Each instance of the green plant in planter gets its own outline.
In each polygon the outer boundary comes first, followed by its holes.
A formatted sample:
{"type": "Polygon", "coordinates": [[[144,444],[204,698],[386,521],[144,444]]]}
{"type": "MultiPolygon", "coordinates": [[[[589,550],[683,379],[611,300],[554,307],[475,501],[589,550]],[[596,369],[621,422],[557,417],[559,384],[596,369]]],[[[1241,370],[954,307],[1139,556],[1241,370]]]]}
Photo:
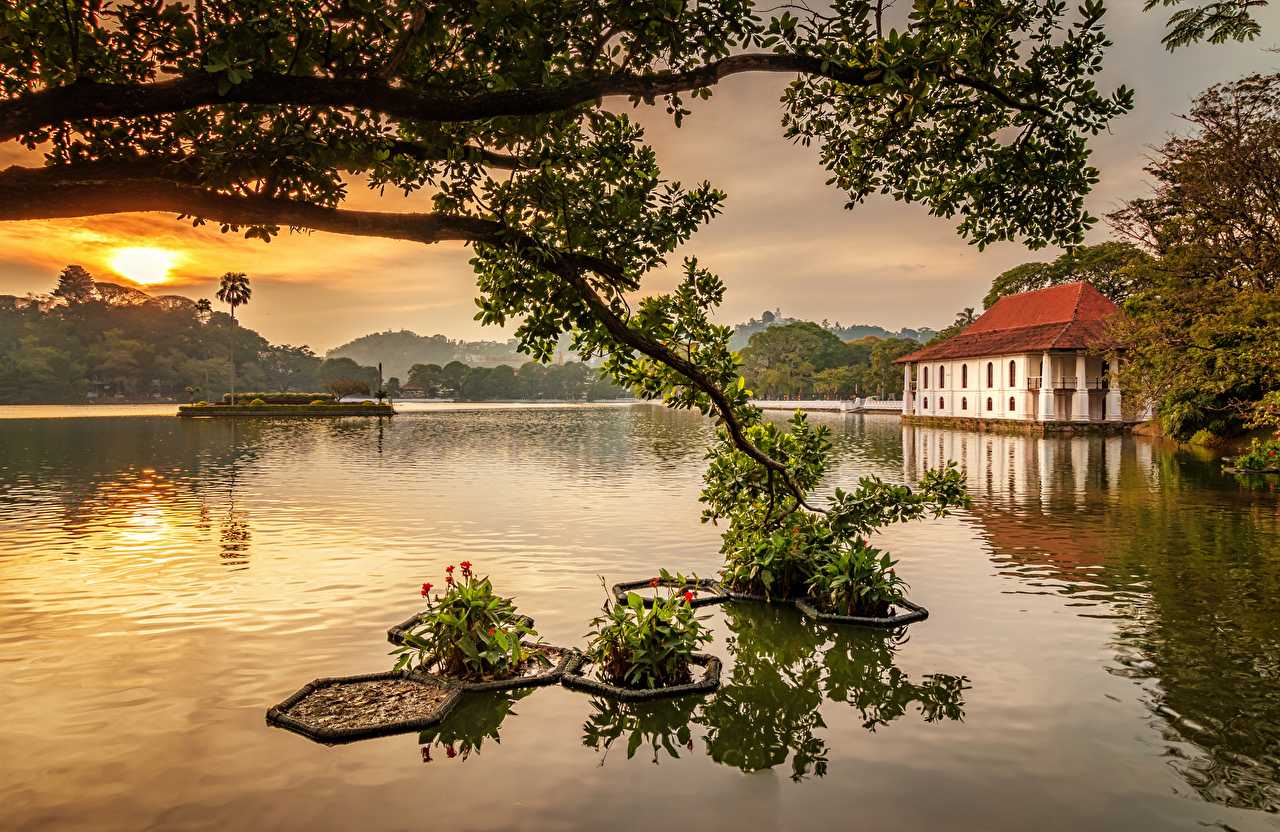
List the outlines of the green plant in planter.
{"type": "Polygon", "coordinates": [[[537,636],[536,632],[518,612],[511,599],[496,594],[489,578],[475,576],[470,561],[462,561],[461,579],[455,580],[453,564],[446,567],[445,592],[432,597],[433,583],[423,583],[421,593],[428,601],[428,608],[419,618],[420,623],[405,634],[402,645],[391,654],[399,656],[393,669],[425,669],[450,677],[477,680],[503,678],[514,674],[531,661],[546,665],[550,662],[541,650],[531,650],[522,642],[537,636]]]}
{"type": "MultiPolygon", "coordinates": [[[[702,624],[691,603],[696,593],[690,589],[669,588],[666,597],[659,595],[647,609],[640,595],[628,592],[625,604],[618,604],[607,596],[602,615],[592,621],[587,654],[603,679],[611,684],[636,689],[661,688],[690,682],[690,660],[700,647],[711,640],[711,635],[702,624]]],[[[661,585],[656,577],[650,584],[656,589],[661,585]]]]}
{"type": "Polygon", "coordinates": [[[1253,440],[1247,450],[1235,458],[1235,467],[1244,470],[1263,470],[1280,468],[1280,439],[1253,440]]]}
{"type": "MultiPolygon", "coordinates": [[[[728,519],[721,550],[725,560],[721,578],[728,590],[792,599],[808,592],[821,567],[844,553],[852,554],[867,536],[884,526],[930,516],[941,517],[951,509],[968,505],[963,476],[954,463],[926,472],[915,488],[887,483],[874,476],[863,477],[852,492],[836,488],[825,506],[815,506],[813,493],[825,473],[831,447],[828,428],[811,426],[803,413],[796,412],[785,431],[772,422],[760,421],[744,430],[752,444],[785,467],[786,476],[760,464],[737,448],[723,429],[710,453],[702,494],[704,523],[728,519]]],[[[852,593],[884,585],[886,567],[877,560],[858,572],[858,584],[849,588],[852,593]]]]}
{"type": "Polygon", "coordinates": [[[871,547],[863,539],[856,539],[851,542],[819,552],[815,560],[815,569],[808,582],[808,595],[828,612],[849,616],[887,616],[893,603],[901,601],[907,585],[895,572],[896,561],[892,560],[887,552],[871,547]]]}

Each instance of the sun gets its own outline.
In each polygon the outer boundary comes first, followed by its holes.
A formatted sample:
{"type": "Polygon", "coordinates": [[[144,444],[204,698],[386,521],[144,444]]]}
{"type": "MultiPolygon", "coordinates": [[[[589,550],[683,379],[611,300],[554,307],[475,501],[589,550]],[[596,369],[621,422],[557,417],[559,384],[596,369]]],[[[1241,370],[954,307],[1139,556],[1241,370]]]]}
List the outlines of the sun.
{"type": "Polygon", "coordinates": [[[122,247],[114,250],[109,259],[109,265],[117,273],[135,283],[143,285],[161,284],[168,281],[170,272],[178,260],[178,255],[174,252],[156,247],[122,247]]]}

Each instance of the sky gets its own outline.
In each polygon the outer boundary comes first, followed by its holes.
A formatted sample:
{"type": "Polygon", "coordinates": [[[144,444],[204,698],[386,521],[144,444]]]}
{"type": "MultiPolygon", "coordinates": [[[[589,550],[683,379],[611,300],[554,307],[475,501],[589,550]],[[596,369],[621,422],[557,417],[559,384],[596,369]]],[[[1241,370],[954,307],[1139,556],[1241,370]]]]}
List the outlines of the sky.
{"type": "MultiPolygon", "coordinates": [[[[1031,251],[1010,242],[979,251],[958,237],[952,222],[928,216],[926,209],[875,197],[851,211],[843,209],[844,194],[825,185],[815,150],[793,145],[782,137],[778,99],[787,81],[784,76],[736,76],[719,84],[710,102],[697,102],[681,129],[674,128],[660,106],[632,111],[658,153],[667,177],[691,184],[707,179],[729,194],[725,211],[671,258],[693,255],[723,278],[728,288],[719,321],[733,324],[777,307],[790,317],[901,327],[945,327],[964,306],[978,307],[994,276],[1020,262],[1052,258],[1053,250],[1031,251]]],[[[64,264],[81,263],[100,280],[134,285],[112,268],[113,255],[122,247],[158,247],[175,255],[166,283],[141,287],[150,292],[213,298],[218,276],[227,271],[246,271],[255,289],[252,302],[237,312],[242,321],[276,343],[308,344],[320,354],[362,334],[390,329],[470,339],[504,339],[508,332],[474,322],[474,277],[467,263],[470,251],[458,242],[432,245],[316,233],[283,235],[268,244],[218,232],[216,225],[196,229],[163,214],[131,214],[73,220],[0,223],[0,295],[48,292],[64,264]]],[[[1262,11],[1263,36],[1254,43],[1188,47],[1169,54],[1160,44],[1165,17],[1141,12],[1138,0],[1115,0],[1105,19],[1113,42],[1098,86],[1107,92],[1122,83],[1136,90],[1136,108],[1090,144],[1102,179],[1088,200],[1089,212],[1100,217],[1149,187],[1142,168],[1153,147],[1184,127],[1178,116],[1204,88],[1256,72],[1276,72],[1280,42],[1280,3],[1262,11]]],[[[355,182],[346,207],[374,210],[426,210],[421,197],[380,196],[355,182]]],[[[11,144],[0,146],[0,165],[40,163],[11,144]]],[[[648,278],[646,291],[668,290],[679,276],[675,267],[648,278]]],[[[1108,238],[1109,231],[1103,221],[1089,234],[1091,243],[1108,238]]]]}

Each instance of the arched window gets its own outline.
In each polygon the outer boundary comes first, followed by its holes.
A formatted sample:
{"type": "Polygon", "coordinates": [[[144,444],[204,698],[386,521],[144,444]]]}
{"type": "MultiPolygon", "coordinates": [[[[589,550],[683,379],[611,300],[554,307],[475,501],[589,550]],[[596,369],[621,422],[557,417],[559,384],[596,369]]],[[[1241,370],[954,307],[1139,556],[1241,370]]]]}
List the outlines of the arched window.
{"type": "Polygon", "coordinates": [[[938,387],[941,389],[945,388],[945,369],[943,365],[938,365],[938,387]]]}
{"type": "MultiPolygon", "coordinates": [[[[929,368],[924,366],[923,371],[923,382],[922,386],[925,388],[929,388],[929,368]]],[[[927,408],[927,402],[926,405],[927,408]]]]}
{"type": "Polygon", "coordinates": [[[962,396],[961,403],[961,410],[967,410],[967,398],[962,396]]]}
{"type": "Polygon", "coordinates": [[[1010,397],[1009,402],[1009,411],[1013,413],[1016,409],[1016,403],[1014,397],[1010,397]]]}
{"type": "MultiPolygon", "coordinates": [[[[987,369],[987,387],[990,388],[994,386],[994,371],[993,362],[988,362],[987,369]]],[[[988,407],[989,411],[992,408],[988,407]]]]}
{"type": "Polygon", "coordinates": [[[923,400],[923,409],[927,410],[929,407],[929,400],[927,396],[923,400]]]}
{"type": "Polygon", "coordinates": [[[961,384],[962,388],[967,388],[967,363],[962,365],[961,370],[961,384]]]}
{"type": "Polygon", "coordinates": [[[945,409],[945,400],[941,397],[939,397],[938,404],[938,410],[945,409]]]}
{"type": "Polygon", "coordinates": [[[986,402],[986,407],[987,411],[993,411],[993,400],[989,397],[986,402]]]}
{"type": "Polygon", "coordinates": [[[1008,377],[1009,381],[1009,387],[1014,388],[1016,385],[1016,361],[1010,359],[1009,366],[1009,373],[1008,377]]]}

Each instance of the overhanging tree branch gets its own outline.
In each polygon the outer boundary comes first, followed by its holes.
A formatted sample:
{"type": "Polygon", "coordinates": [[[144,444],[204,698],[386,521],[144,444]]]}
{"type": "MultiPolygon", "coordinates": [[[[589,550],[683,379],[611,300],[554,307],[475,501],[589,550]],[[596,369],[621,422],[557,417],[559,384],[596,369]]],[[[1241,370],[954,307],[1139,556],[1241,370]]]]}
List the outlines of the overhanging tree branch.
{"type": "MultiPolygon", "coordinates": [[[[748,53],[729,57],[689,70],[643,74],[620,74],[570,81],[556,86],[463,94],[449,89],[412,89],[396,86],[381,78],[360,79],[260,74],[220,90],[225,81],[218,75],[186,76],[163,81],[134,84],[80,82],[31,93],[0,102],[0,142],[29,132],[74,121],[157,115],[226,104],[281,105],[349,108],[381,113],[390,117],[427,122],[464,122],[500,117],[518,117],[559,112],[610,96],[632,96],[645,99],[707,87],[735,74],[760,72],[804,74],[862,87],[881,83],[886,75],[881,67],[848,67],[804,54],[748,53]]],[[[1003,105],[1030,112],[1045,113],[1037,104],[1021,100],[989,82],[960,73],[950,73],[947,80],[996,97],[1003,105]]]]}

